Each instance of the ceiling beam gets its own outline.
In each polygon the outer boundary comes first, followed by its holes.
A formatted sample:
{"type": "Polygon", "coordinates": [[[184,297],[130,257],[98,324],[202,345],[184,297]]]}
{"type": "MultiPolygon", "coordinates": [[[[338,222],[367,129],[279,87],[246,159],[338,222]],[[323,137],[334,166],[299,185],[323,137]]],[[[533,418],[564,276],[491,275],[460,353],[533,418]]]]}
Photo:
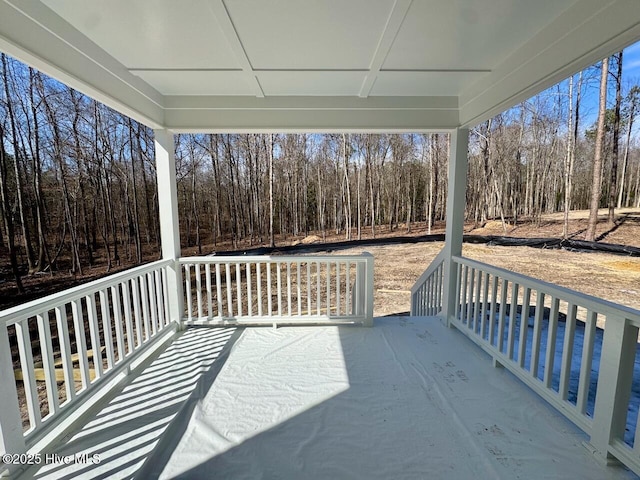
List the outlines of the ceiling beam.
{"type": "Polygon", "coordinates": [[[372,89],[378,74],[386,58],[397,35],[412,3],[412,0],[396,0],[390,14],[379,41],[369,68],[369,72],[365,78],[359,93],[359,97],[368,97],[372,89]]]}
{"type": "Polygon", "coordinates": [[[165,126],[178,133],[206,132],[215,133],[306,132],[411,132],[448,131],[457,127],[459,122],[457,97],[371,97],[367,98],[349,97],[272,97],[258,98],[254,97],[184,96],[167,96],[166,101],[165,126]]]}
{"type": "Polygon", "coordinates": [[[232,50],[246,77],[248,84],[255,93],[255,97],[264,97],[264,93],[256,75],[243,45],[223,0],[216,0],[207,2],[214,17],[227,40],[232,50]]]}

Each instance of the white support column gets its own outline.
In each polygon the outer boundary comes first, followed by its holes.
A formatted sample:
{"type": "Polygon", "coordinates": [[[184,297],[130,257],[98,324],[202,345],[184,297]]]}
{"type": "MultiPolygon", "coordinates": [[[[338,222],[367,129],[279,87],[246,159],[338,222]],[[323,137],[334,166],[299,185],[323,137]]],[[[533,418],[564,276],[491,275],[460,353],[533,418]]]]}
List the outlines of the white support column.
{"type": "Polygon", "coordinates": [[[629,401],[631,393],[638,336],[638,328],[632,325],[624,317],[607,316],[602,348],[598,378],[598,385],[595,402],[593,425],[590,441],[593,452],[601,462],[608,464],[617,462],[609,452],[610,443],[617,440],[622,441],[624,437],[629,401]]]}
{"type": "MultiPolygon", "coordinates": [[[[15,454],[23,453],[26,451],[22,428],[22,424],[17,397],[11,352],[8,338],[7,327],[3,325],[0,328],[0,381],[2,385],[0,389],[0,454],[8,453],[15,454]]],[[[10,466],[4,466],[0,460],[0,477],[2,477],[5,469],[10,470],[10,466]]]]}
{"type": "Polygon", "coordinates": [[[182,272],[178,260],[181,254],[178,213],[177,188],[176,178],[174,137],[171,131],[163,129],[154,130],[155,136],[155,150],[157,174],[161,241],[163,260],[174,260],[173,264],[167,268],[167,285],[170,321],[181,322],[184,311],[182,281],[182,272]]]}
{"type": "Polygon", "coordinates": [[[448,176],[448,189],[446,209],[446,222],[444,256],[444,266],[443,313],[448,325],[455,312],[455,297],[457,277],[456,269],[451,257],[461,255],[462,249],[464,218],[466,199],[466,192],[468,157],[468,129],[460,128],[450,133],[450,142],[448,176]]]}

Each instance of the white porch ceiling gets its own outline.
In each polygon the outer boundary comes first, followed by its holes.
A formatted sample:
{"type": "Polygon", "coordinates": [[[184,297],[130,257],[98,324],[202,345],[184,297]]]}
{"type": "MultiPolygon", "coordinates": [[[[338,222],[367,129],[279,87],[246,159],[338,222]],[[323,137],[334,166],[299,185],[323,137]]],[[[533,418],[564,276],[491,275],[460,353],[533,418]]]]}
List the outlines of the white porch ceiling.
{"type": "Polygon", "coordinates": [[[177,131],[342,130],[416,130],[443,129],[475,124],[640,38],[640,0],[178,0],[0,0],[0,49],[20,59],[151,126],[172,128],[177,131]]]}

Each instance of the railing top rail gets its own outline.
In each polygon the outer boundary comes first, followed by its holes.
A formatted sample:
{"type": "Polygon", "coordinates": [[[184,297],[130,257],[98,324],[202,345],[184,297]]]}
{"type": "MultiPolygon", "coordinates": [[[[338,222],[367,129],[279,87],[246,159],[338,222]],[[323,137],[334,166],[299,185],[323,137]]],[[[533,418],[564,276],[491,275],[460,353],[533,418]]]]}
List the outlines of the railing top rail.
{"type": "Polygon", "coordinates": [[[178,261],[182,264],[211,263],[263,263],[267,262],[280,263],[308,261],[333,262],[342,262],[346,261],[357,262],[364,262],[371,254],[365,253],[355,255],[289,255],[285,256],[275,255],[252,255],[230,256],[221,255],[181,257],[178,261]]]}
{"type": "Polygon", "coordinates": [[[113,285],[171,264],[174,260],[160,260],[132,268],[80,285],[7,309],[0,311],[0,324],[10,325],[23,318],[33,316],[71,301],[113,285]]]}
{"type": "Polygon", "coordinates": [[[635,325],[640,326],[640,311],[626,306],[621,305],[567,288],[504,269],[490,265],[464,257],[454,256],[452,258],[454,262],[467,265],[504,278],[539,290],[543,293],[555,296],[574,304],[602,314],[610,314],[616,316],[623,317],[629,320],[635,325]]]}
{"type": "Polygon", "coordinates": [[[428,267],[422,274],[414,284],[411,289],[412,296],[422,285],[435,271],[444,260],[444,249],[442,249],[436,256],[432,261],[428,267]]]}

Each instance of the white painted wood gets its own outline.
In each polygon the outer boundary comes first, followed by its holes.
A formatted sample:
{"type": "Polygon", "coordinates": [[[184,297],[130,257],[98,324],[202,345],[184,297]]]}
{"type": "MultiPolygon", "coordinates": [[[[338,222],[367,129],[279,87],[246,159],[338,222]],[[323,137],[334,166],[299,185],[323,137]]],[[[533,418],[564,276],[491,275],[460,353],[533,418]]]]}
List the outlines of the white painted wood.
{"type": "Polygon", "coordinates": [[[262,298],[262,291],[261,264],[259,261],[256,266],[257,288],[257,298],[258,312],[258,316],[263,316],[262,305],[263,305],[262,298]]]}
{"type": "Polygon", "coordinates": [[[630,396],[634,364],[638,338],[638,328],[622,316],[607,315],[598,378],[593,424],[590,442],[594,449],[597,456],[606,461],[610,458],[610,445],[614,442],[623,440],[628,404],[630,396]]]}
{"type": "Polygon", "coordinates": [[[569,303],[567,313],[564,336],[559,388],[559,395],[562,400],[567,400],[569,387],[571,367],[572,363],[574,343],[576,323],[576,319],[577,305],[569,303]]]}
{"type": "MultiPolygon", "coordinates": [[[[148,272],[146,277],[147,282],[149,305],[150,316],[151,330],[151,335],[154,336],[156,335],[158,329],[157,302],[156,293],[155,278],[152,272],[148,272]]],[[[202,309],[202,300],[200,297],[199,308],[202,309]]]]}
{"type": "Polygon", "coordinates": [[[133,306],[132,326],[131,339],[133,341],[134,345],[130,347],[130,351],[133,351],[135,347],[142,345],[142,313],[140,307],[140,283],[138,278],[133,278],[129,281],[131,285],[131,298],[133,306]]]}
{"type": "Polygon", "coordinates": [[[206,264],[205,267],[206,284],[207,294],[207,317],[212,319],[213,315],[212,291],[211,264],[206,264]]]}
{"type": "Polygon", "coordinates": [[[237,316],[242,316],[242,282],[240,262],[236,262],[236,275],[237,297],[237,316]]]}
{"type": "Polygon", "coordinates": [[[157,331],[161,330],[165,326],[164,315],[164,305],[162,285],[162,271],[157,270],[154,272],[155,294],[155,305],[157,316],[157,331]]]}
{"type": "Polygon", "coordinates": [[[580,369],[578,392],[577,402],[576,406],[582,414],[586,414],[590,387],[592,366],[595,338],[597,316],[596,312],[588,311],[586,316],[585,329],[580,369]]]}
{"type": "Polygon", "coordinates": [[[301,270],[301,266],[300,262],[297,262],[297,274],[296,278],[297,290],[297,315],[300,316],[302,315],[302,293],[301,289],[302,287],[301,270]]]}
{"type": "Polygon", "coordinates": [[[25,443],[22,430],[22,424],[17,394],[11,351],[7,329],[5,324],[0,324],[0,382],[3,387],[0,390],[0,422],[0,453],[22,453],[26,451],[25,443]]]}
{"type": "Polygon", "coordinates": [[[226,262],[225,267],[226,281],[227,303],[227,313],[230,318],[234,316],[233,308],[232,293],[232,286],[230,270],[230,264],[226,262]]]}
{"type": "Polygon", "coordinates": [[[192,298],[191,279],[191,265],[185,263],[184,268],[184,279],[185,285],[186,301],[187,313],[189,317],[193,316],[192,298]]]}
{"type": "Polygon", "coordinates": [[[545,362],[544,381],[545,387],[550,389],[552,387],[555,352],[557,338],[559,303],[559,298],[552,295],[549,319],[547,343],[547,348],[545,362]]]}
{"type": "Polygon", "coordinates": [[[307,260],[306,264],[307,282],[307,315],[309,316],[312,314],[311,309],[312,302],[311,283],[311,262],[307,260]]]}
{"type": "Polygon", "coordinates": [[[445,235],[446,242],[444,249],[444,296],[443,303],[444,317],[448,323],[455,313],[456,271],[452,257],[461,255],[462,249],[464,214],[466,200],[465,196],[468,159],[468,129],[457,129],[450,133],[450,141],[448,175],[447,205],[445,235]]]}
{"type": "Polygon", "coordinates": [[[201,274],[200,263],[195,265],[196,294],[198,314],[198,317],[201,318],[204,316],[203,310],[202,293],[201,274]]]}
{"type": "Polygon", "coordinates": [[[178,322],[182,318],[184,311],[184,304],[182,286],[182,273],[179,265],[176,261],[180,256],[181,249],[180,244],[178,213],[177,188],[174,139],[172,131],[157,128],[154,132],[155,138],[155,150],[158,191],[163,193],[159,196],[160,228],[163,260],[169,260],[174,262],[167,265],[166,270],[169,313],[169,320],[178,322]]]}
{"type": "Polygon", "coordinates": [[[510,300],[509,305],[510,305],[509,312],[508,332],[507,345],[507,357],[512,360],[514,360],[515,330],[516,320],[515,320],[517,313],[518,299],[520,287],[517,282],[513,282],[512,284],[510,300]]]}
{"type": "Polygon", "coordinates": [[[76,343],[76,351],[78,356],[82,385],[81,391],[85,390],[89,387],[90,381],[87,351],[84,325],[82,304],[80,298],[71,302],[75,337],[76,343]]]}
{"type": "Polygon", "coordinates": [[[96,378],[102,377],[103,366],[102,363],[102,358],[100,354],[101,346],[95,298],[95,294],[92,294],[85,297],[85,299],[87,310],[87,318],[89,326],[90,336],[92,351],[94,352],[93,361],[96,378]]]}
{"type": "Polygon", "coordinates": [[[531,288],[524,286],[524,292],[520,318],[520,330],[518,354],[518,361],[521,368],[524,368],[525,364],[528,330],[529,311],[531,294],[531,288]]]}
{"type": "Polygon", "coordinates": [[[19,356],[23,379],[23,384],[28,415],[29,423],[29,430],[35,430],[41,423],[41,415],[35,378],[31,341],[29,330],[28,319],[24,319],[15,323],[15,330],[17,339],[19,356]]]}
{"type": "Polygon", "coordinates": [[[489,299],[489,274],[485,272],[481,272],[479,269],[479,275],[482,274],[482,292],[481,303],[482,303],[480,315],[481,320],[480,329],[480,334],[482,338],[485,338],[487,331],[487,314],[489,299]]]}
{"type": "Polygon", "coordinates": [[[498,351],[502,353],[506,352],[505,351],[504,344],[504,336],[506,316],[507,302],[508,280],[507,282],[504,278],[501,285],[500,302],[500,310],[498,324],[498,351]]]}
{"type": "Polygon", "coordinates": [[[498,289],[498,280],[495,275],[491,275],[491,299],[489,311],[489,343],[496,346],[495,339],[496,312],[496,308],[498,289]]]}
{"type": "Polygon", "coordinates": [[[272,299],[271,273],[271,265],[270,263],[266,263],[267,286],[268,311],[268,315],[271,316],[273,312],[272,299]]]}
{"type": "Polygon", "coordinates": [[[110,307],[109,298],[109,293],[108,289],[103,289],[99,291],[100,297],[100,301],[103,332],[105,342],[107,365],[107,369],[113,368],[115,361],[114,355],[113,334],[111,323],[110,307]]]}
{"type": "Polygon", "coordinates": [[[75,397],[75,386],[73,382],[73,377],[71,357],[70,340],[66,310],[66,305],[55,308],[56,323],[60,348],[60,352],[64,379],[65,393],[66,398],[64,403],[70,403],[75,397]]]}
{"type": "Polygon", "coordinates": [[[251,317],[253,312],[252,291],[252,278],[251,264],[246,262],[246,278],[247,292],[248,312],[248,316],[251,317]]]}
{"type": "Polygon", "coordinates": [[[277,261],[276,265],[276,269],[277,289],[277,308],[278,316],[282,316],[282,296],[281,273],[281,263],[277,261]]]}
{"type": "Polygon", "coordinates": [[[124,282],[123,284],[111,286],[111,295],[113,304],[115,329],[116,333],[116,339],[118,358],[118,364],[124,360],[125,350],[125,344],[122,319],[122,310],[120,298],[120,287],[127,282],[124,282]]]}
{"type": "Polygon", "coordinates": [[[288,316],[292,316],[292,289],[291,282],[292,284],[291,271],[291,262],[287,262],[287,275],[286,273],[287,281],[287,310],[288,316]]]}
{"type": "Polygon", "coordinates": [[[224,316],[224,313],[222,301],[223,298],[222,293],[221,267],[218,262],[215,266],[216,276],[217,310],[217,316],[220,317],[224,316]]]}
{"type": "Polygon", "coordinates": [[[55,415],[59,408],[59,402],[56,379],[54,367],[53,352],[50,324],[49,313],[48,311],[36,316],[40,343],[42,360],[45,377],[45,385],[49,410],[48,416],[55,415]]]}
{"type": "Polygon", "coordinates": [[[544,310],[544,306],[545,294],[541,292],[537,292],[534,321],[530,370],[533,377],[537,378],[538,374],[540,353],[540,348],[542,327],[544,310]]]}

